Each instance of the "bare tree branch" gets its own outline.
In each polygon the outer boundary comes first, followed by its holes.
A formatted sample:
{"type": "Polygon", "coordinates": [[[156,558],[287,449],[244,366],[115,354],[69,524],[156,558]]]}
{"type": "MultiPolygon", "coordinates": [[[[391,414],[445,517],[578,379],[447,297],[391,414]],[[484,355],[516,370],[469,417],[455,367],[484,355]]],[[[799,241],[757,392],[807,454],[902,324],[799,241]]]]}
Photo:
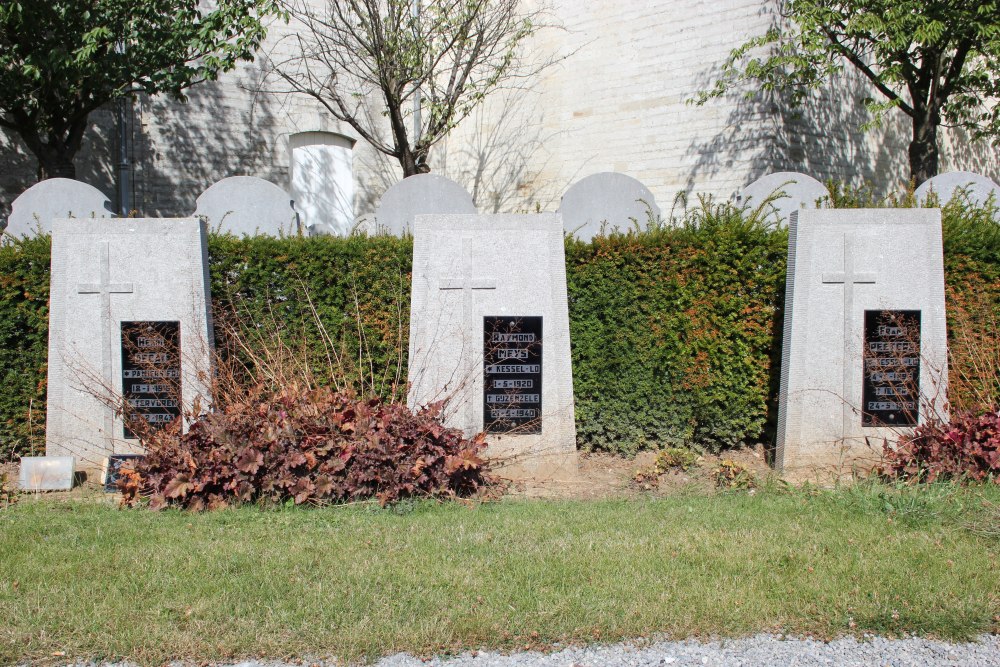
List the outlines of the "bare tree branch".
{"type": "Polygon", "coordinates": [[[358,135],[380,152],[399,161],[405,176],[428,171],[429,151],[494,90],[512,81],[535,74],[556,61],[553,57],[531,62],[521,56],[525,41],[545,25],[543,10],[523,10],[521,0],[423,0],[415,14],[411,0],[330,0],[318,11],[308,0],[280,0],[296,26],[298,33],[280,41],[264,59],[266,92],[304,95],[318,101],[331,115],[353,128],[358,135]],[[375,93],[381,98],[383,108],[375,114],[365,107],[375,93]],[[415,99],[419,99],[420,125],[416,133],[413,127],[415,99]]]}

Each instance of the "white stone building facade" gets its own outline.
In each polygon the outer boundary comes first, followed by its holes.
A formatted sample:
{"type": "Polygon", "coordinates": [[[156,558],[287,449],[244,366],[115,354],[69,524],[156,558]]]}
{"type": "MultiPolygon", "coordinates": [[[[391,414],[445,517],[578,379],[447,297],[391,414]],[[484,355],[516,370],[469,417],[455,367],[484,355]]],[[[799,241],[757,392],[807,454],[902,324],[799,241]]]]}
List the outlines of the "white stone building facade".
{"type": "MultiPolygon", "coordinates": [[[[869,118],[857,99],[867,88],[850,75],[831,85],[803,110],[791,110],[778,99],[759,96],[748,101],[740,90],[700,107],[688,101],[709,86],[731,49],[767,29],[775,19],[778,0],[731,0],[680,2],[673,0],[551,0],[551,23],[562,27],[542,31],[529,46],[533,52],[561,59],[533,80],[530,89],[497,91],[432,152],[433,171],[463,183],[483,212],[554,211],[565,188],[581,178],[602,171],[620,171],[641,180],[652,192],[666,215],[679,193],[704,193],[726,198],[758,177],[774,171],[800,171],[822,180],[833,178],[856,184],[871,182],[879,192],[896,191],[907,178],[908,119],[898,113],[880,128],[865,132],[858,127],[869,118]]],[[[145,216],[190,215],[198,195],[214,182],[231,175],[261,176],[288,190],[311,215],[363,216],[371,213],[384,189],[401,177],[398,167],[359,140],[353,131],[304,98],[273,95],[259,88],[262,66],[255,62],[191,90],[187,104],[163,98],[136,100],[132,110],[129,151],[133,210],[145,216]]],[[[116,135],[111,112],[97,112],[77,160],[78,178],[103,190],[115,201],[116,135]]],[[[12,200],[35,180],[35,161],[16,137],[0,135],[0,204],[5,215],[12,200]]],[[[972,170],[998,180],[1000,165],[995,150],[944,132],[941,170],[972,170]]],[[[285,50],[292,25],[274,24],[264,50],[285,50]]]]}

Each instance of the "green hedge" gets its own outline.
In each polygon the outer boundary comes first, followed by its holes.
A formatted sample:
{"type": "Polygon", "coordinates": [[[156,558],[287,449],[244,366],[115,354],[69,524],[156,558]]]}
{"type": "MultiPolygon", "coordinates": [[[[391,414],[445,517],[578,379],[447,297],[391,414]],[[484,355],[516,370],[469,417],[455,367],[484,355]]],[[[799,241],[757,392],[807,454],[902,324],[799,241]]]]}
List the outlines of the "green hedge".
{"type": "Polygon", "coordinates": [[[252,341],[258,336],[278,332],[295,358],[308,361],[320,382],[329,383],[341,378],[361,392],[372,392],[385,396],[405,396],[412,240],[389,237],[329,237],[280,239],[265,237],[240,239],[230,236],[211,236],[209,244],[211,284],[219,350],[226,346],[225,323],[236,323],[244,340],[252,341]]]}
{"type": "Polygon", "coordinates": [[[767,414],[775,334],[780,334],[779,309],[783,303],[787,234],[744,219],[738,210],[726,205],[704,209],[685,226],[595,239],[593,243],[567,242],[567,268],[578,438],[581,447],[629,453],[666,444],[689,443],[716,450],[761,437],[767,414]]]}
{"type": "Polygon", "coordinates": [[[0,462],[8,460],[13,454],[44,453],[44,440],[47,358],[50,237],[43,237],[30,241],[0,247],[0,371],[4,380],[0,391],[0,462]]]}
{"type": "MultiPolygon", "coordinates": [[[[751,213],[705,203],[677,226],[599,238],[590,243],[567,240],[567,273],[579,447],[627,453],[672,443],[691,443],[710,450],[769,439],[777,391],[787,234],[758,224],[751,213]]],[[[412,244],[409,239],[381,238],[245,239],[210,237],[211,280],[220,349],[226,349],[226,324],[235,324],[248,340],[277,331],[291,352],[309,361],[315,374],[326,382],[338,377],[364,391],[404,395],[412,244]]],[[[0,247],[0,367],[5,377],[0,399],[0,460],[43,447],[49,239],[43,238],[0,247]]],[[[1000,314],[1000,229],[987,212],[951,205],[944,209],[945,259],[953,356],[951,374],[954,397],[966,402],[1000,399],[996,370],[1000,363],[996,323],[1000,314]]]]}

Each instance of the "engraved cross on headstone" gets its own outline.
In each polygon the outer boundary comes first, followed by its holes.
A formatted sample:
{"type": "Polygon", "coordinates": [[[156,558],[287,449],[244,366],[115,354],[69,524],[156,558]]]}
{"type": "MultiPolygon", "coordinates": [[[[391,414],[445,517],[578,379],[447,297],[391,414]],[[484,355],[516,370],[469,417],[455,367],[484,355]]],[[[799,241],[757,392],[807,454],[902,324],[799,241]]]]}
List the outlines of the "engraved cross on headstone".
{"type": "MultiPolygon", "coordinates": [[[[111,319],[111,294],[133,294],[134,288],[132,283],[111,283],[110,276],[110,250],[108,241],[100,244],[100,282],[79,284],[76,291],[80,294],[98,294],[101,298],[100,302],[102,365],[102,378],[106,385],[104,389],[113,391],[115,386],[112,370],[112,362],[114,350],[114,341],[112,336],[111,319]]],[[[113,432],[113,414],[111,410],[106,410],[104,418],[105,436],[110,442],[113,432]]]]}
{"type": "Polygon", "coordinates": [[[496,282],[489,278],[475,279],[471,277],[474,267],[472,252],[472,234],[464,234],[461,241],[463,262],[462,277],[442,279],[439,290],[464,290],[467,296],[471,295],[471,290],[489,290],[496,289],[496,282]]]}
{"type": "MultiPolygon", "coordinates": [[[[498,286],[493,278],[472,278],[475,267],[473,255],[473,234],[463,234],[461,241],[462,253],[462,267],[461,276],[442,279],[438,287],[442,292],[463,291],[463,296],[461,321],[464,328],[460,335],[465,336],[468,340],[479,341],[470,351],[463,346],[462,360],[460,370],[460,386],[466,387],[470,394],[476,383],[476,367],[482,363],[482,350],[476,351],[482,340],[482,319],[475,317],[474,300],[476,291],[495,290],[498,286]]],[[[464,406],[465,419],[468,425],[475,424],[475,418],[472,413],[474,401],[467,394],[464,406]]]]}
{"type": "Polygon", "coordinates": [[[473,234],[464,234],[461,239],[463,268],[461,277],[443,278],[440,283],[439,289],[443,291],[462,291],[464,297],[462,319],[464,325],[470,325],[469,319],[473,312],[474,300],[474,290],[493,290],[497,288],[496,281],[490,278],[471,278],[475,268],[473,258],[473,234]]]}
{"type": "Polygon", "coordinates": [[[852,361],[854,324],[853,317],[855,284],[875,284],[877,275],[873,272],[855,272],[854,259],[854,240],[852,234],[844,234],[844,271],[822,273],[823,284],[844,284],[844,311],[843,334],[844,341],[843,360],[843,436],[846,437],[852,430],[853,409],[849,399],[855,386],[854,367],[852,361]]]}

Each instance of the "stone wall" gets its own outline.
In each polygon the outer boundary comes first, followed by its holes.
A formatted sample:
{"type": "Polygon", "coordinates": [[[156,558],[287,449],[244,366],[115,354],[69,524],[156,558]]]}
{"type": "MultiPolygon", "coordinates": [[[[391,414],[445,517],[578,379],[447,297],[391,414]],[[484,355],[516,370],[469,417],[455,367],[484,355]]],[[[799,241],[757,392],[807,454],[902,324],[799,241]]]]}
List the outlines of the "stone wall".
{"type": "MultiPolygon", "coordinates": [[[[590,174],[614,170],[634,176],[650,188],[667,216],[677,193],[707,193],[726,198],[765,173],[797,170],[822,180],[833,178],[858,184],[867,180],[884,192],[907,180],[908,119],[895,112],[883,126],[863,133],[859,128],[869,117],[857,100],[870,92],[858,76],[846,74],[817,93],[805,108],[794,111],[774,95],[744,99],[745,88],[699,107],[686,102],[700,90],[707,89],[731,49],[764,32],[776,20],[774,0],[720,0],[716,2],[677,2],[647,1],[580,3],[573,0],[553,0],[552,19],[564,29],[545,31],[535,46],[539,53],[562,54],[566,59],[547,70],[532,90],[498,95],[449,138],[447,157],[437,156],[446,174],[468,186],[481,208],[505,210],[554,210],[568,185],[590,174]],[[477,179],[478,158],[486,158],[487,174],[477,179]],[[506,163],[497,159],[510,148],[506,163]]],[[[956,169],[974,170],[996,178],[1000,168],[995,152],[984,144],[972,149],[945,131],[942,171],[956,169]]]]}
{"type": "MultiPolygon", "coordinates": [[[[565,188],[585,176],[602,171],[623,171],[648,185],[667,216],[677,193],[709,193],[725,198],[769,171],[799,171],[823,180],[831,177],[857,183],[868,180],[884,192],[907,179],[908,120],[897,113],[883,127],[864,133],[858,127],[868,118],[863,108],[847,99],[865,94],[866,86],[854,76],[825,88],[802,112],[789,111],[781,100],[760,96],[746,101],[742,90],[698,108],[686,101],[708,86],[732,47],[762,32],[775,20],[776,0],[578,2],[574,0],[549,0],[550,20],[561,29],[545,29],[529,46],[531,57],[561,59],[535,79],[530,89],[496,91],[481,110],[474,113],[431,155],[434,170],[465,185],[483,212],[554,211],[565,188]]],[[[195,197],[213,182],[232,175],[260,176],[288,190],[289,135],[306,131],[337,132],[356,139],[355,133],[308,100],[260,92],[261,66],[255,62],[191,90],[187,104],[163,98],[137,100],[133,110],[134,209],[143,215],[187,215],[194,211],[195,197]]],[[[116,140],[112,113],[97,112],[78,162],[78,177],[115,197],[116,140]]],[[[397,165],[358,140],[354,155],[357,215],[371,213],[383,191],[401,176],[397,165]]],[[[13,199],[35,180],[35,163],[17,139],[0,136],[0,213],[6,214],[13,199]]],[[[964,169],[1000,179],[1000,161],[988,146],[971,147],[945,132],[943,170],[964,169]]],[[[278,22],[273,27],[264,50],[278,57],[288,53],[295,26],[278,22]]]]}

